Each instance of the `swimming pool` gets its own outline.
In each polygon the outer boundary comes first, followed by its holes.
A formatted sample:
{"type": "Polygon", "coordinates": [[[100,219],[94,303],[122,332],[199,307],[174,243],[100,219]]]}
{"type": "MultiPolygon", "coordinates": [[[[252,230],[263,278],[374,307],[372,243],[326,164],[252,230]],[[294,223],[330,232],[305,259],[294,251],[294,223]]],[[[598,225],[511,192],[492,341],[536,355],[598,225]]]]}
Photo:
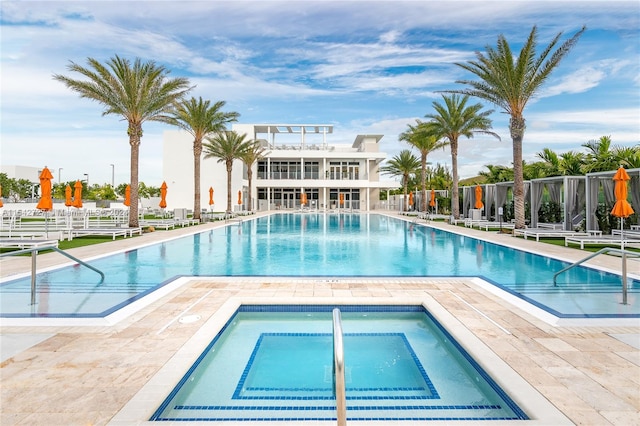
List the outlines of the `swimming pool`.
{"type": "MultiPolygon", "coordinates": [[[[304,421],[335,420],[336,413],[332,369],[333,359],[331,305],[242,305],[202,353],[150,419],[162,421],[304,421]]],[[[391,421],[466,420],[523,420],[529,418],[522,410],[435,319],[423,306],[363,306],[341,305],[344,335],[347,411],[347,420],[391,421]]]]}
{"type": "Polygon", "coordinates": [[[620,277],[616,275],[584,267],[575,268],[562,275],[556,288],[553,284],[553,274],[566,266],[564,262],[378,214],[274,214],[93,260],[91,264],[104,272],[106,277],[102,284],[95,272],[77,265],[38,273],[37,305],[30,305],[30,281],[28,277],[4,282],[0,286],[1,316],[8,318],[40,317],[102,318],[151,293],[182,276],[216,276],[389,277],[480,277],[487,282],[560,318],[640,318],[637,300],[640,284],[637,280],[629,280],[628,305],[621,305],[620,277]]]}

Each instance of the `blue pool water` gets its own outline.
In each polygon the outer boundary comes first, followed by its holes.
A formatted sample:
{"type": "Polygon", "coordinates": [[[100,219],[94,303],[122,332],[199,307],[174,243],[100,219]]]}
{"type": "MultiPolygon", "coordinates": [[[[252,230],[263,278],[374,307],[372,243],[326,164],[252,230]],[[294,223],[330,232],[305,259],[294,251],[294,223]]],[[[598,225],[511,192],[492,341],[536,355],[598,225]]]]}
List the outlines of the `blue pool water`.
{"type": "Polygon", "coordinates": [[[3,283],[0,287],[1,317],[103,317],[151,292],[180,276],[297,276],[340,277],[366,276],[391,277],[479,277],[560,317],[640,317],[640,308],[637,303],[640,281],[629,280],[628,305],[622,305],[620,276],[583,267],[575,268],[560,276],[557,287],[553,285],[553,274],[568,265],[563,262],[440,230],[377,214],[276,214],[250,220],[91,261],[92,265],[103,271],[106,277],[102,284],[95,272],[78,265],[37,274],[38,292],[36,306],[30,305],[30,281],[28,277],[3,283]]]}
{"type": "MultiPolygon", "coordinates": [[[[333,388],[332,306],[283,306],[243,305],[205,350],[154,414],[150,420],[177,421],[199,420],[203,421],[336,420],[336,404],[333,388]]],[[[340,306],[344,333],[345,378],[348,420],[408,421],[437,420],[513,420],[527,419],[526,415],[427,311],[417,306],[340,306]]]]}

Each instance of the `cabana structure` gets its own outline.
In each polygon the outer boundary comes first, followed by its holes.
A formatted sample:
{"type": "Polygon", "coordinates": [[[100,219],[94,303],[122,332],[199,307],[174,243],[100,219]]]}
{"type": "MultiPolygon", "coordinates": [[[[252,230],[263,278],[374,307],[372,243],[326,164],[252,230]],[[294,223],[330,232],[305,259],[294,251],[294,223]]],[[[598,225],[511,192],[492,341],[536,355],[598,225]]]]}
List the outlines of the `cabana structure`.
{"type": "Polygon", "coordinates": [[[586,198],[586,191],[585,176],[556,176],[530,180],[530,227],[535,228],[541,225],[538,221],[539,217],[538,212],[540,208],[545,187],[549,194],[550,201],[559,205],[562,211],[563,221],[558,227],[562,226],[562,230],[569,231],[573,231],[580,223],[584,218],[584,213],[586,198]]]}
{"type": "MultiPolygon", "coordinates": [[[[487,220],[498,219],[497,211],[500,207],[504,207],[507,203],[508,193],[509,189],[513,187],[513,182],[500,182],[493,184],[483,184],[479,185],[483,190],[484,215],[487,220]]],[[[475,189],[476,185],[462,187],[462,193],[463,207],[462,211],[464,217],[468,217],[470,210],[472,210],[475,200],[475,189]]],[[[529,180],[524,182],[525,190],[525,203],[529,202],[530,184],[529,180]]]]}
{"type": "MultiPolygon", "coordinates": [[[[588,173],[586,177],[586,230],[599,230],[599,226],[596,214],[601,194],[610,210],[615,202],[613,175],[614,177],[616,170],[604,172],[588,173]]],[[[640,210],[640,168],[635,168],[626,170],[630,178],[629,185],[629,192],[631,199],[631,204],[637,214],[640,210]]]]}

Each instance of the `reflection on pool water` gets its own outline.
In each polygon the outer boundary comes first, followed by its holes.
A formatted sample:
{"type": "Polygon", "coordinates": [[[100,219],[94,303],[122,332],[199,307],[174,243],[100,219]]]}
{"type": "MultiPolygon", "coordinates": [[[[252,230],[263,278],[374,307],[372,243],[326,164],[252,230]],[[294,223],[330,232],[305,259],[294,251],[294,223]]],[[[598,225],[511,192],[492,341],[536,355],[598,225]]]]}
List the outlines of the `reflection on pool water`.
{"type": "MultiPolygon", "coordinates": [[[[243,305],[205,350],[150,420],[268,421],[279,420],[336,420],[336,405],[333,387],[332,306],[278,305],[243,305]]],[[[529,418],[502,390],[436,320],[421,306],[339,306],[342,312],[346,379],[347,420],[519,420],[529,418]]]]}
{"type": "Polygon", "coordinates": [[[101,284],[95,272],[77,265],[38,274],[37,305],[30,305],[30,277],[25,277],[0,284],[1,317],[103,317],[150,293],[179,276],[297,276],[344,277],[365,276],[388,277],[479,277],[559,317],[640,317],[640,307],[637,302],[640,281],[629,280],[628,305],[622,305],[620,276],[583,267],[572,269],[560,276],[557,288],[553,284],[553,274],[565,267],[567,263],[378,214],[306,214],[274,214],[93,260],[91,264],[105,273],[105,281],[101,284]]]}

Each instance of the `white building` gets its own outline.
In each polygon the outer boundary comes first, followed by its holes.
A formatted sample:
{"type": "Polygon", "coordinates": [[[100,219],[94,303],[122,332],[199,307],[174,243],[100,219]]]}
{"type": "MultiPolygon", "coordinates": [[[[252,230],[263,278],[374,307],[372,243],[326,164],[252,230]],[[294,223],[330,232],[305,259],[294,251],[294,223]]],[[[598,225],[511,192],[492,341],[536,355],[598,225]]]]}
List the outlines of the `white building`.
{"type": "MultiPolygon", "coordinates": [[[[24,179],[29,181],[33,183],[39,183],[39,176],[43,169],[41,166],[40,168],[36,167],[15,165],[0,165],[0,173],[5,173],[8,178],[17,180],[24,179]]],[[[53,172],[54,169],[49,169],[53,172]]]]}
{"type": "MultiPolygon", "coordinates": [[[[312,209],[344,208],[367,211],[378,207],[380,190],[394,189],[399,185],[393,180],[380,181],[379,166],[385,159],[387,155],[379,150],[379,143],[384,135],[357,135],[352,145],[333,144],[328,140],[333,132],[333,125],[267,124],[233,124],[232,129],[240,134],[246,134],[248,139],[259,140],[266,149],[265,158],[253,165],[252,192],[252,210],[300,209],[302,193],[306,194],[308,203],[305,207],[312,209]]],[[[193,208],[194,183],[193,179],[193,138],[185,131],[166,131],[164,135],[163,176],[168,186],[167,198],[167,208],[193,208]]],[[[225,211],[227,200],[227,182],[225,165],[216,159],[203,159],[201,165],[201,205],[203,210],[209,210],[209,187],[214,188],[214,200],[213,211],[225,211]]],[[[248,186],[246,166],[238,160],[233,164],[231,198],[234,210],[248,210],[247,199],[248,186]],[[238,194],[240,190],[242,203],[238,206],[238,194]]]]}

